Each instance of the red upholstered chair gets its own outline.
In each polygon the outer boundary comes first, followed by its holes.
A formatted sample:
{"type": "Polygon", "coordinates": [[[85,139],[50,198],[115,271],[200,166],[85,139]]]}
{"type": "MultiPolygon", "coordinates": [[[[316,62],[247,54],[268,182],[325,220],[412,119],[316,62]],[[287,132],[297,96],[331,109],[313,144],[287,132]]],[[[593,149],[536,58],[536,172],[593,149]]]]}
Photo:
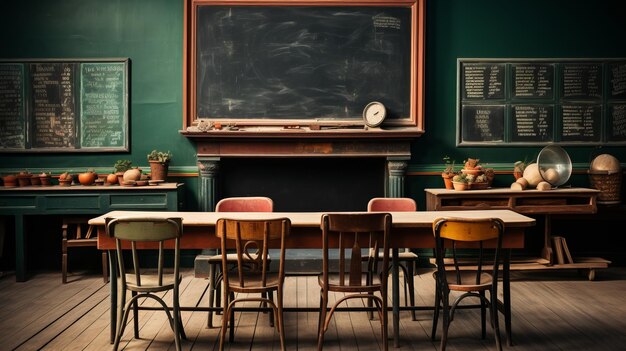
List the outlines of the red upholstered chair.
{"type": "MultiPolygon", "coordinates": [[[[273,200],[267,197],[231,197],[222,199],[216,204],[215,211],[218,212],[273,212],[273,200]]],[[[220,269],[222,262],[222,255],[219,253],[209,258],[209,307],[220,306],[220,296],[219,292],[222,275],[220,269]]],[[[236,254],[227,254],[227,261],[233,264],[237,264],[237,258],[236,254]]],[[[213,327],[212,320],[213,314],[210,310],[207,323],[208,327],[213,327]]],[[[273,325],[273,317],[270,315],[271,324],[273,325]]]]}
{"type": "MultiPolygon", "coordinates": [[[[403,271],[404,276],[405,300],[405,305],[415,306],[414,282],[413,277],[415,273],[415,267],[418,259],[418,255],[405,248],[404,251],[399,252],[399,263],[400,267],[403,271]]],[[[368,204],[368,212],[408,212],[417,210],[416,202],[411,198],[372,198],[368,204]]],[[[412,320],[416,320],[415,310],[412,310],[412,320]]],[[[370,252],[370,256],[372,256],[373,252],[370,252]]]]}

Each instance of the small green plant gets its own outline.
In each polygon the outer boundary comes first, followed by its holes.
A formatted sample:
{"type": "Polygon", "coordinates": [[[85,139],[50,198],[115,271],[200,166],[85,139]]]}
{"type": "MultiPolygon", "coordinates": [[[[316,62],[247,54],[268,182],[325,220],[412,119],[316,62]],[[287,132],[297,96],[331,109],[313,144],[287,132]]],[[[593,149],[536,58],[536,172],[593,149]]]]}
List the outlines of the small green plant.
{"type": "Polygon", "coordinates": [[[443,156],[444,168],[444,169],[442,173],[448,175],[452,175],[456,174],[455,167],[455,160],[451,159],[449,156],[445,156],[444,158],[443,156]]]}
{"type": "Polygon", "coordinates": [[[114,171],[115,173],[120,172],[124,172],[130,169],[132,164],[133,163],[129,160],[117,160],[114,165],[114,171]]]}
{"type": "Polygon", "coordinates": [[[157,161],[161,163],[166,163],[170,161],[173,156],[171,152],[170,151],[164,152],[159,151],[155,150],[152,150],[147,156],[148,161],[157,161]]]}

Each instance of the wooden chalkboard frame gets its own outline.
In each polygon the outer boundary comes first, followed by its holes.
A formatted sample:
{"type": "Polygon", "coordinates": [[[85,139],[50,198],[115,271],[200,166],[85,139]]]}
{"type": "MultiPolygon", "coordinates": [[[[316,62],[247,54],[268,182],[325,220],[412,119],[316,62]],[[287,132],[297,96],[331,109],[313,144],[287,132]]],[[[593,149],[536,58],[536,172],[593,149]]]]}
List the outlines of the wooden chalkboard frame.
{"type": "MultiPolygon", "coordinates": [[[[17,146],[13,145],[7,146],[0,144],[0,153],[62,153],[129,152],[129,58],[28,58],[24,59],[0,59],[0,64],[21,66],[21,120],[22,143],[17,146]],[[51,68],[64,67],[59,79],[59,98],[58,106],[49,107],[50,103],[35,102],[36,89],[48,89],[38,85],[47,84],[45,74],[40,78],[35,78],[38,67],[46,67],[51,68]],[[50,124],[67,123],[67,127],[61,131],[66,134],[61,141],[42,141],[36,125],[46,123],[46,115],[54,114],[55,120],[50,119],[50,124]],[[107,119],[106,114],[119,111],[117,115],[110,115],[108,119],[119,119],[114,123],[104,123],[114,126],[103,133],[100,125],[96,123],[90,132],[100,135],[87,137],[84,133],[89,133],[88,114],[82,109],[92,102],[90,111],[98,118],[107,119]],[[102,72],[92,73],[91,81],[87,80],[92,90],[89,94],[83,89],[88,86],[83,81],[83,76],[87,74],[89,67],[99,66],[102,72]],[[43,105],[44,112],[38,115],[37,109],[43,105]],[[110,90],[116,88],[119,92],[110,90]],[[102,117],[97,117],[101,111],[102,117]]],[[[49,134],[58,134],[59,130],[53,130],[49,134]]]]}
{"type": "Polygon", "coordinates": [[[626,70],[626,58],[458,58],[457,63],[456,113],[457,117],[456,146],[540,146],[550,144],[574,146],[626,145],[626,92],[624,74],[626,70]],[[524,66],[544,69],[547,74],[530,78],[535,84],[535,90],[527,85],[527,81],[520,82],[522,94],[519,94],[514,85],[516,67],[526,68],[524,66]],[[541,114],[546,118],[536,116],[534,120],[526,114],[526,123],[532,123],[528,136],[521,136],[519,128],[515,126],[515,117],[519,115],[516,110],[522,107],[522,113],[541,114]],[[492,122],[488,110],[504,106],[503,126],[490,127],[486,121],[492,122]],[[501,82],[496,78],[494,85],[486,79],[492,68],[497,65],[504,70],[501,82]],[[463,112],[484,107],[481,121],[474,121],[474,125],[468,125],[464,119],[469,120],[473,117],[463,112]],[[614,66],[619,68],[619,92],[615,92],[611,82],[613,74],[611,70],[614,66]],[[500,132],[499,127],[504,131],[499,139],[491,135],[493,130],[500,132]],[[620,113],[620,120],[616,123],[612,122],[613,115],[620,113]],[[477,130],[479,123],[484,131],[484,136],[477,130]],[[503,94],[494,94],[501,86],[503,94]],[[542,80],[544,84],[540,89],[537,80],[542,80]],[[572,88],[578,89],[587,93],[576,93],[572,88]],[[570,117],[570,123],[564,120],[567,113],[570,117]],[[466,72],[471,67],[478,67],[482,70],[474,69],[466,72]],[[616,136],[613,128],[620,128],[616,136]],[[467,84],[466,78],[473,80],[467,84]]]}
{"type": "MultiPolygon", "coordinates": [[[[196,137],[193,132],[199,121],[197,102],[197,44],[198,12],[202,6],[242,6],[293,7],[304,6],[343,7],[401,7],[409,9],[411,14],[410,39],[410,99],[409,115],[387,120],[382,126],[385,132],[391,133],[395,131],[401,133],[403,137],[411,135],[418,136],[424,132],[423,123],[424,99],[424,44],[425,0],[394,0],[383,2],[375,0],[318,1],[260,0],[185,0],[185,28],[183,110],[183,129],[181,133],[187,136],[196,137]]],[[[269,117],[265,118],[224,118],[220,116],[209,116],[205,119],[225,125],[252,126],[259,128],[247,128],[249,134],[258,134],[262,137],[270,134],[280,137],[280,133],[275,135],[276,127],[288,129],[306,126],[315,134],[337,134],[336,129],[350,129],[352,134],[355,127],[361,127],[355,133],[367,136],[380,137],[377,133],[363,128],[363,120],[335,118],[321,119],[300,118],[286,119],[269,117]]]]}

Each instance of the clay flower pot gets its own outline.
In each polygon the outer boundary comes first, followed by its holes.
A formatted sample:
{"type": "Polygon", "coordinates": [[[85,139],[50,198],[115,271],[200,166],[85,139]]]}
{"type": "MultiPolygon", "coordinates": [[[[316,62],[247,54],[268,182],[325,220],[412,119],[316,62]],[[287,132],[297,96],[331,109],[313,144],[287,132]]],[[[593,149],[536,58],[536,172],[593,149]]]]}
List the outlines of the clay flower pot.
{"type": "Polygon", "coordinates": [[[460,191],[469,189],[468,188],[468,184],[464,182],[453,182],[454,190],[460,191]]]}
{"type": "Polygon", "coordinates": [[[40,182],[41,186],[48,186],[52,185],[51,181],[51,177],[50,174],[42,173],[38,175],[40,182]]]}
{"type": "Polygon", "coordinates": [[[41,185],[41,181],[38,175],[32,175],[30,181],[31,181],[31,185],[35,186],[39,186],[41,185]]]}
{"type": "Polygon", "coordinates": [[[31,184],[31,179],[32,175],[30,173],[26,172],[20,172],[17,176],[17,181],[18,179],[19,186],[23,187],[24,186],[30,186],[31,184]]]}
{"type": "Polygon", "coordinates": [[[151,172],[150,176],[151,180],[166,180],[167,174],[168,174],[169,162],[151,161],[149,161],[150,165],[151,172]]]}
{"type": "Polygon", "coordinates": [[[454,174],[444,173],[442,173],[442,177],[444,181],[445,188],[449,190],[450,190],[454,189],[452,181],[454,174]]]}
{"type": "Polygon", "coordinates": [[[88,186],[93,185],[95,181],[98,177],[96,173],[91,171],[87,171],[89,172],[80,173],[78,176],[79,183],[84,186],[88,186]]]}
{"type": "Polygon", "coordinates": [[[16,187],[18,184],[17,177],[14,175],[5,175],[7,176],[3,176],[3,183],[5,187],[16,187]]]}

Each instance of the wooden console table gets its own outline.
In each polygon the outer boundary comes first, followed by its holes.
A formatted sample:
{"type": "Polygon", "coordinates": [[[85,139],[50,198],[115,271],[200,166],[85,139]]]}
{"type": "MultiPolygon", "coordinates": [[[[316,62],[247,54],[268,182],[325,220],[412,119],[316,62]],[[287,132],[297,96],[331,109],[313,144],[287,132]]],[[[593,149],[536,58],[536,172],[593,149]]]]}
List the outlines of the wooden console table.
{"type": "Polygon", "coordinates": [[[602,258],[590,257],[577,257],[573,259],[573,263],[557,263],[551,239],[551,215],[560,215],[593,214],[597,212],[596,198],[600,191],[595,189],[581,188],[564,188],[545,191],[531,190],[515,191],[508,188],[493,188],[495,189],[459,191],[442,189],[425,189],[427,210],[432,211],[509,209],[525,215],[545,215],[544,241],[540,258],[533,258],[516,262],[511,264],[511,269],[523,270],[540,269],[571,269],[588,270],[589,281],[595,279],[595,270],[608,267],[611,262],[602,258]]]}
{"type": "Polygon", "coordinates": [[[79,185],[68,187],[64,187],[56,185],[47,187],[35,186],[18,187],[12,188],[0,187],[0,215],[14,215],[15,227],[16,263],[16,281],[26,281],[26,256],[24,222],[24,216],[31,215],[74,215],[83,214],[100,215],[115,210],[170,211],[178,211],[182,206],[182,194],[183,184],[171,183],[165,183],[158,186],[125,187],[121,186],[85,186],[79,185]]]}

